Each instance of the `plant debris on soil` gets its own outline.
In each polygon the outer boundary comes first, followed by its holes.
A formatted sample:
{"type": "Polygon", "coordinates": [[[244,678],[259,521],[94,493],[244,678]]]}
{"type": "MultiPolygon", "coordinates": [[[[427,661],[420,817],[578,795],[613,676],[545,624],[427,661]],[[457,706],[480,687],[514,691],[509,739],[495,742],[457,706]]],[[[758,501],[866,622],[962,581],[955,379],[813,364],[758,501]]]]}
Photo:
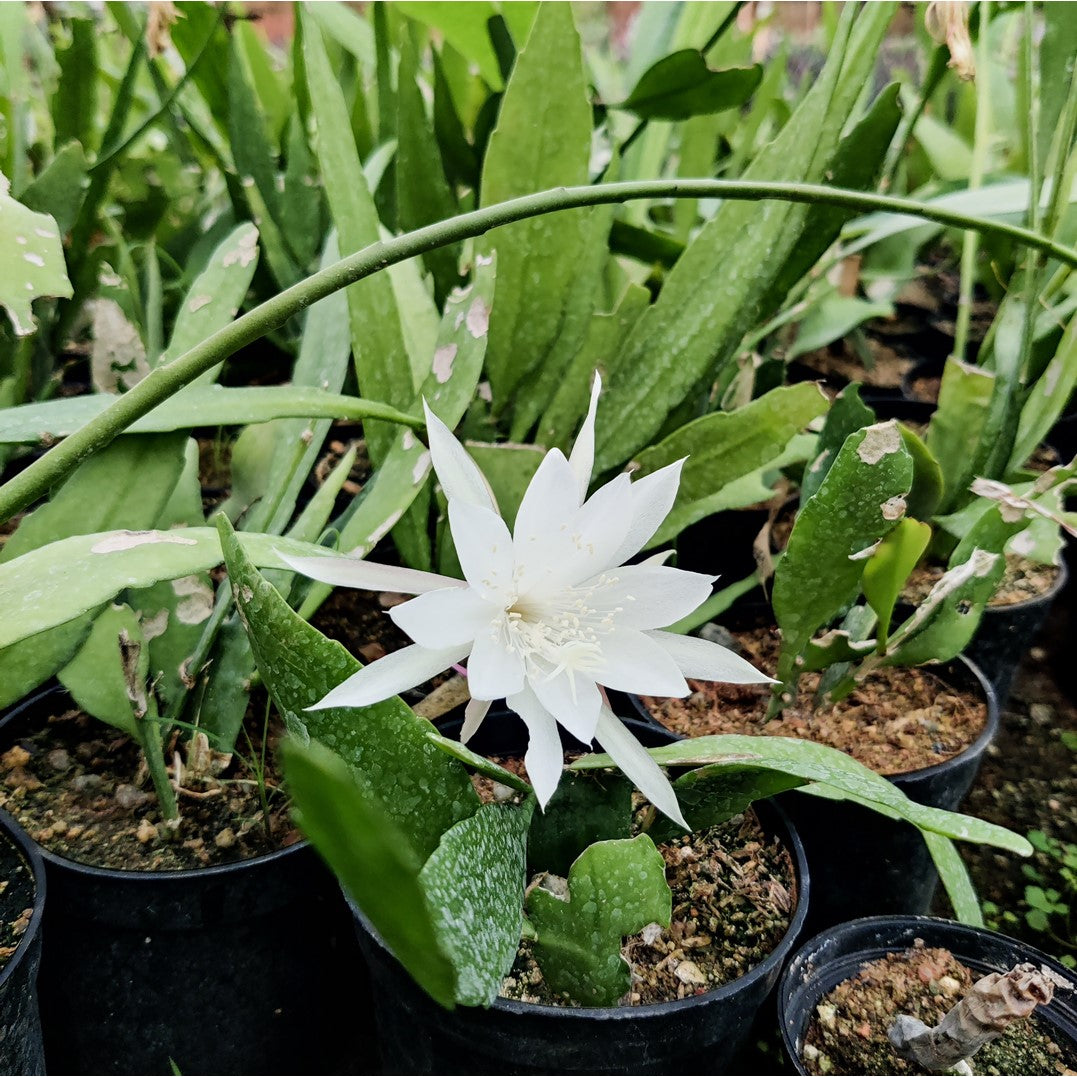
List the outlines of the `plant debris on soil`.
{"type": "MultiPolygon", "coordinates": [[[[741,977],[766,958],[787,932],[797,901],[796,877],[791,857],[780,841],[767,837],[754,813],[749,811],[711,828],[657,846],[666,863],[666,877],[672,892],[672,916],[669,930],[653,924],[626,940],[621,951],[631,970],[632,986],[621,1005],[645,1005],[697,996],[741,977]]],[[[527,940],[520,945],[514,966],[502,983],[501,996],[521,1001],[554,1006],[575,1005],[574,1001],[549,991],[527,940]]],[[[478,774],[472,778],[483,801],[504,799],[514,792],[478,774]]],[[[494,761],[514,773],[527,777],[520,757],[497,757],[494,761]]]]}
{"type": "MultiPolygon", "coordinates": [[[[264,811],[259,782],[244,758],[210,754],[208,768],[196,774],[178,757],[175,744],[167,746],[166,759],[180,768],[178,798],[182,821],[175,833],[162,821],[139,749],[127,736],[69,706],[69,698],[57,692],[42,701],[43,709],[16,728],[9,724],[0,743],[0,803],[40,845],[61,857],[106,868],[140,871],[186,870],[252,858],[293,844],[302,837],[291,822],[286,798],[279,793],[279,776],[273,762],[276,734],[271,734],[266,749],[265,789],[269,811],[264,811]]],[[[261,719],[254,720],[254,703],[246,716],[251,729],[250,756],[261,756],[261,719]]]]}
{"type": "MultiPolygon", "coordinates": [[[[840,749],[880,774],[897,774],[937,764],[960,753],[978,738],[988,720],[986,702],[954,689],[926,668],[891,668],[871,673],[847,698],[816,710],[813,699],[821,675],[807,673],[800,678],[798,699],[774,719],[765,718],[771,689],[765,685],[736,685],[689,679],[692,694],[682,699],[642,698],[646,707],[662,726],[688,737],[719,734],[758,734],[806,739],[840,749]]],[[[736,634],[735,647],[761,671],[774,673],[780,644],[777,629],[769,627],[736,634]]]]}
{"type": "Polygon", "coordinates": [[[4,835],[0,833],[0,972],[13,956],[30,924],[35,896],[35,887],[32,869],[20,850],[4,835]]]}
{"type": "MultiPolygon", "coordinates": [[[[802,1059],[810,1074],[921,1074],[928,1072],[895,1054],[886,1035],[898,1014],[909,1014],[934,1027],[979,978],[944,948],[926,948],[919,939],[913,947],[864,964],[858,975],[838,985],[818,1004],[805,1038],[802,1059]]],[[[1049,1027],[1034,1015],[1030,1019],[1015,1021],[998,1039],[980,1049],[971,1060],[974,1071],[979,1074],[1066,1074],[1077,1062],[1072,1043],[1057,1044],[1050,1036],[1049,1027]]]]}
{"type": "MultiPolygon", "coordinates": [[[[1029,560],[1014,554],[1007,554],[1005,572],[997,590],[989,603],[991,607],[1006,606],[1041,597],[1049,592],[1056,582],[1060,572],[1059,567],[1029,560]]],[[[914,570],[901,596],[903,602],[913,605],[921,603],[945,572],[945,566],[934,564],[922,564],[914,570]]]]}

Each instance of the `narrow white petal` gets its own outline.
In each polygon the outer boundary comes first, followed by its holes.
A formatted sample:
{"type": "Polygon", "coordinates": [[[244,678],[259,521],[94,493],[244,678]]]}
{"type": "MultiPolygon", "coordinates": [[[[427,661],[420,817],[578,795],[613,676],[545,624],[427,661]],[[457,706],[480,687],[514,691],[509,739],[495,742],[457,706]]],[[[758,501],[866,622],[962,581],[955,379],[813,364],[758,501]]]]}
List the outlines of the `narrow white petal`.
{"type": "Polygon", "coordinates": [[[774,683],[773,679],[758,670],[743,658],[721,645],[696,637],[661,631],[652,631],[645,634],[669,654],[685,676],[699,679],[718,681],[737,684],[774,683]]]}
{"type": "Polygon", "coordinates": [[[687,831],[691,829],[683,817],[674,791],[664,772],[620,720],[614,716],[611,710],[604,706],[599,718],[596,739],[622,772],[628,777],[656,808],[687,831]]]}
{"type": "Polygon", "coordinates": [[[507,702],[526,724],[529,734],[529,742],[524,761],[528,776],[535,790],[540,806],[544,809],[555,791],[560,780],[563,769],[563,751],[555,719],[542,705],[532,692],[526,688],[512,696],[507,702]]]}
{"type": "Polygon", "coordinates": [[[602,702],[601,694],[593,676],[565,670],[553,676],[529,676],[528,682],[541,704],[550,711],[564,728],[584,744],[589,744],[593,738],[602,702]]]}
{"type": "Polygon", "coordinates": [[[535,550],[541,550],[550,537],[562,530],[566,532],[582,502],[572,469],[559,449],[554,449],[546,454],[529,483],[516,516],[513,533],[518,559],[529,557],[535,550]]]}
{"type": "Polygon", "coordinates": [[[595,431],[595,421],[598,402],[602,386],[601,375],[596,371],[593,379],[590,402],[587,414],[574,443],[569,458],[569,463],[577,480],[580,500],[582,502],[586,496],[590,482],[594,461],[595,431]]]}
{"type": "Polygon", "coordinates": [[[652,554],[637,564],[644,565],[664,565],[673,555],[675,551],[671,549],[652,554]]]}
{"type": "Polygon", "coordinates": [[[394,623],[417,644],[432,649],[441,649],[470,643],[479,633],[487,629],[492,621],[501,614],[501,610],[482,597],[475,589],[468,587],[455,587],[428,592],[390,609],[389,614],[394,623]]]}
{"type": "Polygon", "coordinates": [[[508,696],[521,690],[525,681],[524,661],[519,654],[508,649],[505,633],[498,625],[492,623],[488,629],[477,635],[472,646],[467,668],[469,690],[473,697],[484,699],[496,699],[508,696]]]}
{"type": "Polygon", "coordinates": [[[461,743],[466,744],[478,729],[490,709],[492,701],[471,698],[466,705],[464,718],[459,737],[461,743]]]}
{"type": "Polygon", "coordinates": [[[602,638],[602,665],[593,673],[600,684],[622,691],[657,696],[682,697],[689,695],[690,690],[680,669],[670,654],[645,633],[634,629],[618,627],[602,638]]]}
{"type": "Polygon", "coordinates": [[[590,601],[593,608],[610,615],[617,626],[641,629],[663,628],[688,615],[710,596],[713,577],[701,574],[659,565],[627,565],[609,570],[605,579],[595,579],[597,587],[590,601]]]}
{"type": "Polygon", "coordinates": [[[503,610],[514,592],[514,552],[513,543],[503,519],[495,512],[485,507],[462,501],[449,501],[448,510],[451,532],[458,557],[466,579],[471,587],[488,600],[498,602],[503,610]]]}
{"type": "Polygon", "coordinates": [[[632,482],[630,494],[632,513],[632,522],[624,540],[610,561],[609,565],[620,565],[641,550],[655,533],[672,508],[677,496],[684,460],[682,459],[632,482]]]}
{"type": "Polygon", "coordinates": [[[341,707],[362,707],[387,699],[406,689],[418,685],[463,659],[470,649],[465,646],[434,650],[414,645],[391,653],[363,668],[330,691],[326,696],[308,709],[319,710],[341,707]]]}
{"type": "Polygon", "coordinates": [[[324,556],[296,557],[277,550],[277,556],[294,570],[310,578],[336,586],[345,586],[370,590],[417,594],[448,587],[459,588],[464,586],[464,581],[441,575],[417,570],[367,561],[343,555],[328,554],[324,556]]]}
{"type": "Polygon", "coordinates": [[[496,507],[485,478],[475,462],[445,424],[434,414],[424,399],[427,433],[433,466],[446,497],[450,502],[456,500],[482,506],[495,512],[496,507]]]}

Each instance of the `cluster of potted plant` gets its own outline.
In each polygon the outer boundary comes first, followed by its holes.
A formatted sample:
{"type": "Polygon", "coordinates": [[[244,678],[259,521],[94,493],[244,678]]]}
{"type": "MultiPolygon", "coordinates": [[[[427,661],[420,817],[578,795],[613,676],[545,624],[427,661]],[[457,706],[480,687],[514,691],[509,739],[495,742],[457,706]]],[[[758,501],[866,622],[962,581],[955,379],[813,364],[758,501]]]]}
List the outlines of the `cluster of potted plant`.
{"type": "MultiPolygon", "coordinates": [[[[669,1072],[689,1062],[732,1069],[807,924],[822,929],[868,913],[926,913],[939,878],[961,924],[983,923],[956,840],[1028,854],[1025,837],[956,812],[1000,720],[995,692],[966,654],[1016,554],[1057,562],[1075,464],[1023,470],[1077,382],[1068,279],[1077,262],[1065,225],[1077,92],[1042,110],[1058,131],[1029,162],[1022,224],[925,190],[894,198],[914,128],[899,108],[897,84],[863,98],[897,5],[847,6],[827,29],[827,59],[813,82],[793,83],[781,58],[761,66],[739,5],[644,5],[628,62],[605,46],[584,48],[570,5],[298,5],[287,65],[237,11],[195,3],[4,17],[3,49],[24,57],[24,84],[7,64],[3,210],[12,269],[0,289],[12,326],[4,336],[0,577],[0,798],[14,838],[0,846],[0,1061],[15,1072],[308,1072],[312,1066],[440,1072],[669,1072]],[[1015,277],[975,367],[950,362],[927,430],[786,376],[788,359],[856,332],[876,302],[837,303],[824,269],[909,219],[982,235],[1014,253],[1015,277]],[[722,527],[744,507],[786,499],[800,496],[788,537],[743,578],[714,580],[749,549],[723,549],[722,527]],[[671,542],[714,526],[697,572],[667,564],[671,542]],[[772,600],[712,623],[756,587],[771,559],[772,600]]],[[[922,938],[977,973],[1020,963],[967,949],[973,928],[923,919],[872,944],[817,941],[790,965],[781,1022],[797,1060],[831,1043],[804,1023],[830,1006],[809,976],[837,944],[846,969],[922,938]]],[[[1054,78],[1058,21],[1028,8],[1028,85],[1054,78]]],[[[1057,969],[1043,1005],[1060,1058],[1074,1046],[1066,984],[1057,969]]],[[[946,66],[933,63],[917,110],[927,118],[946,66]]]]}

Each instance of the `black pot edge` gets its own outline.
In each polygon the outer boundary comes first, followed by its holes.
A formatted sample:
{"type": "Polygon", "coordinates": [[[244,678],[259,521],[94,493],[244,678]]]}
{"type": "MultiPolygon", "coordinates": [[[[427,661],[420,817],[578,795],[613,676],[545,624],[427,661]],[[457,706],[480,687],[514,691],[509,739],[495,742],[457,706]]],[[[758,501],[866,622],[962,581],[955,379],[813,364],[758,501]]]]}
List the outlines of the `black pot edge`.
{"type": "Polygon", "coordinates": [[[0,973],[0,992],[6,985],[16,974],[18,968],[40,934],[43,920],[46,895],[46,881],[44,863],[38,846],[6,811],[0,810],[0,841],[8,837],[25,857],[31,868],[35,889],[34,898],[29,926],[22,936],[14,952],[0,973]]]}
{"type": "MultiPolygon", "coordinates": [[[[310,847],[309,841],[304,839],[286,847],[246,859],[198,868],[167,871],[144,871],[107,868],[70,859],[50,851],[30,837],[17,821],[0,811],[0,815],[19,840],[22,847],[33,850],[35,860],[62,870],[86,875],[99,880],[129,883],[136,885],[159,883],[166,880],[183,881],[226,877],[241,871],[282,860],[310,847]]],[[[34,691],[0,715],[0,735],[7,725],[42,700],[65,691],[59,683],[50,683],[34,691]]],[[[43,868],[39,892],[44,893],[43,868]]],[[[0,974],[0,987],[5,981],[0,974]]]]}
{"type": "MultiPolygon", "coordinates": [[[[996,693],[980,668],[963,654],[945,662],[921,667],[945,677],[947,671],[956,667],[965,671],[981,689],[987,706],[987,718],[983,729],[975,741],[956,755],[930,766],[910,771],[884,775],[889,779],[900,783],[900,779],[914,776],[918,778],[941,775],[961,765],[968,757],[983,753],[997,734],[1001,719],[996,693]]],[[[667,729],[649,711],[637,695],[628,695],[628,699],[636,709],[642,721],[652,727],[658,727],[680,740],[687,739],[667,729]]]]}
{"type": "MultiPolygon", "coordinates": [[[[994,931],[938,917],[911,915],[886,915],[856,919],[819,932],[800,947],[783,970],[778,987],[778,1022],[784,1050],[796,1073],[807,1074],[800,1057],[798,1035],[791,1034],[791,1000],[798,986],[797,979],[806,986],[809,981],[809,973],[801,968],[827,940],[873,928],[883,932],[890,928],[890,938],[906,927],[914,929],[919,925],[950,930],[957,940],[973,941],[982,937],[1001,941],[1022,951],[1029,961],[1045,966],[1059,977],[1072,983],[1077,982],[1077,974],[1029,944],[994,931]]],[[[861,964],[908,945],[906,941],[894,941],[892,945],[878,944],[871,949],[865,948],[856,961],[861,964]]],[[[1045,1009],[1044,1016],[1055,1028],[1062,1022],[1045,1009]]],[[[1072,1000],[1064,999],[1063,1006],[1077,1017],[1072,1000]]],[[[1071,1034],[1063,1030],[1067,1036],[1077,1045],[1071,1034]]],[[[810,970],[826,966],[809,965],[810,970]]],[[[985,967],[994,967],[982,962],[985,967]]]]}
{"type": "MultiPolygon", "coordinates": [[[[717,1002],[742,990],[745,984],[753,983],[767,976],[786,962],[797,942],[806,920],[810,898],[810,872],[805,852],[794,825],[782,809],[769,800],[761,802],[784,830],[783,841],[792,856],[797,876],[797,908],[785,933],[768,956],[741,977],[705,993],[683,999],[638,1006],[608,1007],[564,1007],[546,1006],[498,997],[489,1008],[509,1014],[586,1021],[614,1021],[648,1017],[657,1018],[664,1014],[717,1002]]],[[[341,889],[354,915],[371,938],[380,948],[391,956],[391,952],[345,888],[341,889]]],[[[402,975],[409,975],[403,968],[402,975]]]]}

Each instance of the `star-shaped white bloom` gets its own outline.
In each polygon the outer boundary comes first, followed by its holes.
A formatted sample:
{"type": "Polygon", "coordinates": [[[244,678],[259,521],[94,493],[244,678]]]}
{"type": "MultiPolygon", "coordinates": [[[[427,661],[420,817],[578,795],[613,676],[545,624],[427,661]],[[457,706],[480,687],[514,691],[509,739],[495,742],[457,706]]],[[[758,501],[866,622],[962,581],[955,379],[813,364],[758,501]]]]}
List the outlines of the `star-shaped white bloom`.
{"type": "Polygon", "coordinates": [[[664,566],[665,554],[626,566],[653,535],[675,502],[683,460],[634,481],[622,473],[586,498],[594,457],[594,422],[601,382],[596,376],[588,413],[568,459],[557,448],[547,453],[526,490],[511,535],[479,468],[445,425],[426,407],[426,421],[433,466],[447,499],[450,528],[465,580],[336,555],[302,558],[280,555],[294,570],[329,584],[408,593],[419,596],[389,610],[393,620],[415,643],[370,664],[332,690],[311,709],[367,706],[410,688],[466,659],[469,694],[461,740],[467,741],[485,717],[492,701],[504,697],[530,731],[525,766],[543,807],[556,789],[564,765],[558,723],[585,745],[596,740],[655,806],[683,825],[676,797],[663,772],[611,711],[600,686],[640,694],[683,697],[690,693],[685,677],[757,684],[771,680],[732,652],[708,641],[661,630],[695,610],[711,594],[712,577],[664,566]]]}

